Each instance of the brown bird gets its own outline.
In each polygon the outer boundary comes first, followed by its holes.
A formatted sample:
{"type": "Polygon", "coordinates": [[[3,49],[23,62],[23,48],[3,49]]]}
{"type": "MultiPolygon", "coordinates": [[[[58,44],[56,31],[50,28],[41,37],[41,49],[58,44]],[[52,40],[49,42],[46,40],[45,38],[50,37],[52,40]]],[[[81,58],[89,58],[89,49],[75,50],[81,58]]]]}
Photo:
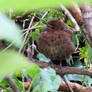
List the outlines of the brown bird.
{"type": "Polygon", "coordinates": [[[73,32],[62,20],[54,19],[52,20],[50,20],[47,24],[47,28],[46,26],[45,31],[40,34],[38,41],[38,47],[39,51],[45,55],[47,57],[51,59],[54,64],[58,64],[67,58],[69,58],[75,50],[75,47],[72,41],[72,36],[73,32]]]}

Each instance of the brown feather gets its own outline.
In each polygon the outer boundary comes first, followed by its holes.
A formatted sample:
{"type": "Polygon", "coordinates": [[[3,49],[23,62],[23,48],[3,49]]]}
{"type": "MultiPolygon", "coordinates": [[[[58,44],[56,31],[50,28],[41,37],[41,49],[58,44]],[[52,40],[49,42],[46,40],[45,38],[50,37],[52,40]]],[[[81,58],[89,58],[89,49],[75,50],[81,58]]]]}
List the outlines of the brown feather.
{"type": "Polygon", "coordinates": [[[39,51],[45,55],[45,56],[49,58],[53,61],[58,60],[56,61],[61,61],[66,59],[67,57],[68,59],[75,50],[75,47],[72,41],[72,33],[68,32],[66,32],[70,29],[65,25],[63,25],[64,23],[58,20],[52,20],[48,22],[47,31],[42,32],[39,37],[38,42],[38,47],[39,51]],[[67,30],[65,32],[65,29],[69,29],[67,30]]]}

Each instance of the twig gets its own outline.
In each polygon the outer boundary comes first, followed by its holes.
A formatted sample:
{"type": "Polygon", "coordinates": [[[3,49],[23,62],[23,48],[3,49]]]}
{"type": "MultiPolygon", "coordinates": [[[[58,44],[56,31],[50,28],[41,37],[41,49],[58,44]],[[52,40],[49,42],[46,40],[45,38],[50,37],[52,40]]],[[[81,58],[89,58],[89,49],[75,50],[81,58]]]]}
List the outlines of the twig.
{"type": "Polygon", "coordinates": [[[76,31],[80,31],[80,28],[76,21],[68,10],[61,4],[60,5],[61,9],[64,13],[71,21],[76,31]]]}
{"type": "Polygon", "coordinates": [[[71,92],[74,92],[70,85],[69,84],[66,80],[64,76],[64,74],[62,77],[65,83],[71,92]]]}
{"type": "Polygon", "coordinates": [[[13,42],[9,44],[6,48],[1,51],[2,52],[4,52],[8,49],[13,45],[13,42]]]}
{"type": "MultiPolygon", "coordinates": [[[[36,26],[40,23],[36,23],[35,25],[30,28],[29,27],[30,30],[38,28],[43,28],[43,26],[36,26]]],[[[41,18],[42,19],[38,18],[41,20],[47,15],[49,11],[45,12],[41,18]]],[[[24,30],[25,31],[27,31],[28,30],[28,28],[24,30]]]]}
{"type": "Polygon", "coordinates": [[[11,76],[7,76],[5,79],[9,82],[14,92],[21,92],[18,87],[12,79],[11,76]]]}
{"type": "MultiPolygon", "coordinates": [[[[91,88],[87,88],[77,83],[68,82],[69,84],[70,86],[71,84],[72,89],[73,87],[74,92],[92,92],[92,89],[91,88]]],[[[59,89],[59,91],[70,92],[65,83],[63,82],[62,81],[59,89]]]]}
{"type": "Polygon", "coordinates": [[[35,17],[35,15],[34,15],[31,20],[27,31],[24,39],[23,44],[19,50],[19,54],[20,53],[25,43],[25,42],[27,39],[30,29],[30,28],[32,25],[33,21],[35,17]]]}
{"type": "MultiPolygon", "coordinates": [[[[42,16],[40,20],[44,20],[42,19],[47,15],[49,11],[48,11],[46,12],[45,12],[43,16],[42,16]]],[[[38,25],[40,23],[38,23],[34,25],[34,27],[38,25]]]]}
{"type": "Polygon", "coordinates": [[[9,13],[9,17],[11,20],[12,16],[13,10],[14,9],[10,8],[9,13]]]}
{"type": "Polygon", "coordinates": [[[28,21],[29,21],[29,19],[25,19],[23,22],[23,30],[25,26],[25,22],[28,21]]]}
{"type": "MultiPolygon", "coordinates": [[[[32,48],[31,49],[31,56],[30,57],[32,58],[34,54],[34,50],[36,49],[32,48]]],[[[34,41],[32,41],[32,44],[34,44],[34,41]]]]}
{"type": "Polygon", "coordinates": [[[82,13],[78,4],[74,3],[73,2],[72,7],[69,8],[69,10],[79,25],[81,25],[83,22],[83,18],[82,13]]]}
{"type": "MultiPolygon", "coordinates": [[[[38,28],[43,26],[36,26],[40,23],[38,23],[33,26],[32,25],[33,21],[35,17],[35,15],[34,15],[31,20],[28,28],[23,31],[26,31],[24,34],[26,33],[23,43],[23,44],[19,50],[19,54],[20,53],[24,45],[26,40],[27,40],[28,34],[31,30],[32,32],[32,29],[38,28]]],[[[46,12],[45,13],[40,20],[42,20],[48,13],[48,11],[46,12]]],[[[25,22],[24,21],[24,23],[25,23],[25,22]]],[[[23,26],[24,28],[24,25],[23,26]]]]}
{"type": "Polygon", "coordinates": [[[75,50],[76,52],[79,46],[79,40],[77,36],[78,35],[75,36],[77,41],[77,46],[75,50]]]}
{"type": "MultiPolygon", "coordinates": [[[[89,71],[85,69],[77,68],[73,67],[69,67],[65,66],[67,67],[62,67],[62,71],[64,75],[67,74],[74,74],[87,75],[92,77],[92,71],[89,71]]],[[[61,71],[59,67],[58,68],[55,64],[51,64],[44,62],[42,62],[38,60],[33,59],[29,59],[34,63],[36,63],[39,67],[44,68],[48,67],[50,64],[50,68],[51,67],[55,69],[57,74],[61,75],[61,71]]]]}
{"type": "Polygon", "coordinates": [[[90,45],[91,48],[92,46],[92,9],[90,5],[88,4],[86,4],[82,6],[83,20],[83,25],[81,26],[83,30],[82,30],[87,40],[89,45],[90,45]]]}
{"type": "MultiPolygon", "coordinates": [[[[39,67],[44,68],[48,67],[50,65],[50,67],[55,69],[57,74],[58,74],[65,80],[63,81],[67,84],[65,85],[68,85],[69,89],[67,90],[71,89],[71,92],[73,92],[71,86],[70,88],[70,84],[67,83],[65,79],[66,78],[63,78],[66,73],[67,74],[74,74],[87,75],[92,77],[92,71],[87,71],[89,70],[79,68],[71,67],[62,67],[62,70],[59,70],[61,69],[54,64],[51,64],[45,62],[41,62],[41,61],[30,58],[28,59],[30,60],[34,63],[36,63],[39,67]],[[63,77],[62,75],[63,73],[63,77]],[[61,74],[61,72],[62,72],[62,73],[61,74]]],[[[69,92],[70,92],[70,91],[69,90],[69,92]]],[[[74,92],[75,92],[75,91],[74,90],[74,92]]],[[[90,90],[90,92],[91,92],[91,91],[90,90]]]]}
{"type": "MultiPolygon", "coordinates": [[[[30,28],[29,29],[30,30],[36,29],[39,28],[43,28],[43,26],[33,26],[30,28]]],[[[27,28],[23,30],[24,32],[28,30],[28,29],[28,28],[27,28]]]]}
{"type": "Polygon", "coordinates": [[[44,14],[41,18],[41,20],[47,15],[49,11],[45,12],[44,14]]]}
{"type": "Polygon", "coordinates": [[[61,66],[60,70],[61,68],[61,76],[63,80],[64,81],[71,92],[75,92],[73,90],[66,80],[66,78],[64,76],[62,69],[62,63],[60,63],[60,68],[61,66]]]}

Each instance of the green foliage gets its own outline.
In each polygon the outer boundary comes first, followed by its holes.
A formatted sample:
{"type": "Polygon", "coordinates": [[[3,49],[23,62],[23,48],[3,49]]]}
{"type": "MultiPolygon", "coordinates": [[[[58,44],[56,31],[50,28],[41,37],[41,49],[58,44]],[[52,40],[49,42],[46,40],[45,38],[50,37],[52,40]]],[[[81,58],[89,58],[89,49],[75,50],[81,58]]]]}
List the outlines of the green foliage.
{"type": "Polygon", "coordinates": [[[49,9],[49,12],[45,19],[45,20],[49,21],[47,20],[50,20],[54,18],[55,19],[63,17],[63,16],[62,12],[56,9],[49,9]]]}
{"type": "Polygon", "coordinates": [[[67,21],[67,25],[72,26],[73,26],[71,21],[68,19],[67,21]]]}
{"type": "Polygon", "coordinates": [[[64,76],[70,81],[76,81],[79,82],[77,81],[82,82],[87,86],[85,87],[90,87],[87,85],[91,85],[92,83],[92,79],[88,76],[75,74],[69,74],[64,76]]]}
{"type": "Polygon", "coordinates": [[[33,79],[36,75],[37,74],[40,72],[40,68],[35,64],[32,63],[29,67],[26,68],[26,71],[29,76],[33,79]]]}
{"type": "Polygon", "coordinates": [[[37,29],[29,34],[32,36],[32,40],[37,40],[40,33],[40,31],[41,30],[37,29]]]}
{"type": "Polygon", "coordinates": [[[20,70],[25,67],[27,67],[29,63],[28,63],[26,58],[22,55],[21,55],[15,51],[9,51],[8,49],[8,51],[1,53],[0,54],[0,75],[3,75],[1,76],[0,77],[1,79],[7,75],[7,74],[15,72],[20,70]],[[17,67],[17,68],[16,69],[16,67],[17,67]]]}
{"type": "Polygon", "coordinates": [[[38,0],[40,1],[36,0],[19,0],[17,3],[16,0],[1,0],[0,3],[0,9],[9,10],[11,8],[13,8],[15,10],[23,10],[24,11],[32,9],[44,8],[51,7],[59,7],[60,2],[61,3],[67,6],[70,6],[72,3],[73,2],[79,3],[80,4],[84,2],[84,0],[58,0],[60,1],[56,0],[38,0]]]}
{"type": "Polygon", "coordinates": [[[81,36],[83,36],[79,33],[75,34],[73,34],[72,39],[75,45],[77,46],[78,45],[79,47],[79,42],[81,36]]]}
{"type": "Polygon", "coordinates": [[[22,91],[24,87],[23,86],[23,82],[18,80],[17,78],[13,78],[14,81],[17,85],[21,91],[22,91]]]}
{"type": "Polygon", "coordinates": [[[45,57],[42,53],[38,53],[37,56],[37,57],[40,61],[49,62],[51,60],[49,58],[45,57]]]}
{"type": "Polygon", "coordinates": [[[92,48],[87,46],[84,47],[80,48],[79,47],[80,53],[79,52],[80,56],[80,59],[84,59],[84,61],[88,68],[92,62],[92,48]]]}
{"type": "Polygon", "coordinates": [[[87,60],[88,56],[88,46],[84,46],[86,47],[79,48],[80,52],[80,57],[81,55],[80,59],[86,58],[87,60]]]}
{"type": "Polygon", "coordinates": [[[92,7],[92,0],[88,0],[88,1],[91,5],[92,7]]]}
{"type": "MultiPolygon", "coordinates": [[[[65,75],[66,79],[70,81],[81,82],[84,86],[85,84],[87,88],[88,87],[92,84],[92,78],[88,77],[90,76],[76,74],[69,74],[65,75]]],[[[78,58],[77,62],[76,60],[73,66],[74,67],[80,68],[84,68],[83,62],[82,64],[81,62],[78,58]]]]}
{"type": "Polygon", "coordinates": [[[88,58],[91,63],[92,63],[92,48],[90,46],[88,49],[88,58]]]}
{"type": "Polygon", "coordinates": [[[22,77],[22,72],[20,71],[16,72],[15,71],[15,76],[18,77],[22,77]]]}
{"type": "Polygon", "coordinates": [[[73,66],[73,67],[84,68],[83,64],[79,59],[77,60],[76,60],[73,66]]]}
{"type": "Polygon", "coordinates": [[[71,58],[67,58],[66,61],[68,65],[71,65],[71,61],[70,63],[71,58]]]}
{"type": "Polygon", "coordinates": [[[9,18],[2,14],[0,14],[0,22],[1,20],[0,25],[0,39],[5,39],[5,40],[13,42],[17,47],[20,47],[22,43],[23,39],[22,38],[22,34],[18,26],[13,23],[9,18]]]}
{"type": "Polygon", "coordinates": [[[53,69],[49,68],[47,69],[41,70],[41,71],[33,80],[33,91],[31,92],[48,92],[48,91],[52,92],[57,91],[61,82],[61,80],[60,76],[56,75],[56,73],[53,69]]]}
{"type": "MultiPolygon", "coordinates": [[[[60,10],[53,8],[48,8],[50,9],[47,8],[45,9],[40,9],[37,11],[37,15],[40,19],[43,15],[43,14],[47,12],[48,10],[48,14],[44,17],[46,18],[43,18],[43,20],[48,21],[54,18],[56,18],[54,19],[60,18],[64,16],[60,10]]],[[[41,21],[40,20],[40,22],[41,22],[41,21]]],[[[43,24],[42,23],[42,25],[43,25],[43,24]]]]}
{"type": "Polygon", "coordinates": [[[9,86],[9,84],[7,80],[3,80],[1,82],[0,80],[0,85],[2,88],[6,88],[4,87],[9,86]]]}

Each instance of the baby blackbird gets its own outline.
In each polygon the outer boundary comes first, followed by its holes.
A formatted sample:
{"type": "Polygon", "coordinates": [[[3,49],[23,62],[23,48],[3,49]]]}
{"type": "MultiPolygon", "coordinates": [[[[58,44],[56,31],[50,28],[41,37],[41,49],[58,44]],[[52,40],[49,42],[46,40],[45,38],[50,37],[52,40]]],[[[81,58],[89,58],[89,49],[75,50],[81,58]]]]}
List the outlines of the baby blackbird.
{"type": "Polygon", "coordinates": [[[47,57],[51,59],[54,64],[58,64],[67,58],[69,58],[75,50],[75,47],[72,41],[72,36],[73,32],[62,20],[54,19],[52,20],[50,20],[47,24],[47,28],[46,26],[45,31],[40,34],[38,41],[38,47],[39,51],[45,55],[47,57]]]}

